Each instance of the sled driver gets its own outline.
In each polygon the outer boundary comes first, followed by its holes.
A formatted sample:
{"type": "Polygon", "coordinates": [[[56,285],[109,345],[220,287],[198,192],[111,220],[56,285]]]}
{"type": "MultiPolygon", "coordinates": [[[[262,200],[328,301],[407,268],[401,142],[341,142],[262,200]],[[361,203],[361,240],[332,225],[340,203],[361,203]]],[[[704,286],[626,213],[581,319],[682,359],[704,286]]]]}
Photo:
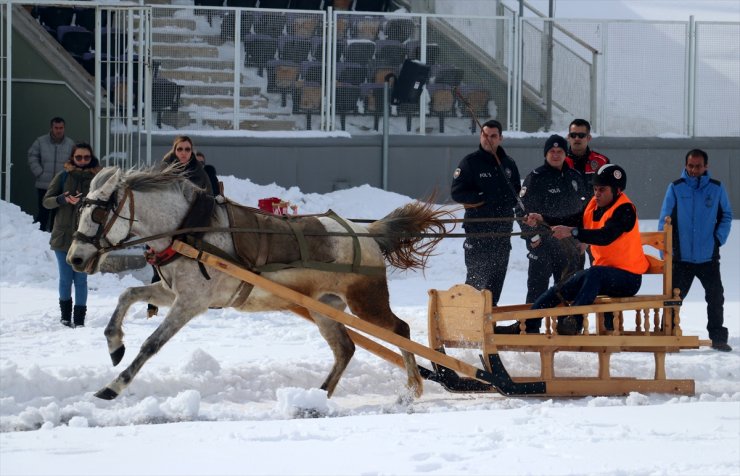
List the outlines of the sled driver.
{"type": "MultiPolygon", "coordinates": [[[[527,226],[535,226],[545,222],[552,225],[552,236],[558,239],[572,237],[583,243],[590,244],[593,256],[593,266],[577,273],[562,283],[547,289],[533,304],[532,309],[552,308],[564,302],[576,306],[592,304],[599,294],[615,297],[632,297],[639,291],[643,275],[650,265],[643,251],[636,208],[624,191],[626,187],[626,174],[623,168],[614,164],[606,164],[599,168],[593,178],[593,196],[583,212],[560,218],[530,213],[525,218],[527,226]]],[[[566,316],[558,319],[557,332],[563,335],[575,335],[581,333],[583,316],[566,316]]],[[[542,318],[527,319],[525,326],[528,333],[538,333],[542,318]]],[[[610,329],[613,323],[608,314],[605,319],[605,328],[610,329]]]]}

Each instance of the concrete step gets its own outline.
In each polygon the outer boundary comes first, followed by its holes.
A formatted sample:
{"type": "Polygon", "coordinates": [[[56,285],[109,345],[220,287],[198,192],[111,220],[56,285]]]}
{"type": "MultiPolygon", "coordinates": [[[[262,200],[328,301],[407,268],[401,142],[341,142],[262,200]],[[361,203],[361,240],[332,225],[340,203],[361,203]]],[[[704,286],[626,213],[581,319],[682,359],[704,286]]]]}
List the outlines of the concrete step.
{"type": "Polygon", "coordinates": [[[208,58],[192,57],[190,58],[159,58],[156,60],[160,62],[160,67],[164,69],[169,69],[173,70],[181,68],[200,68],[216,70],[233,70],[234,62],[233,60],[223,60],[215,58],[208,58]]]}
{"type": "MultiPolygon", "coordinates": [[[[272,120],[250,119],[245,119],[240,121],[239,126],[239,130],[258,131],[292,131],[297,129],[294,121],[284,120],[272,120]]],[[[232,121],[225,119],[204,119],[202,124],[208,125],[221,130],[232,130],[232,121]]]]}
{"type": "Polygon", "coordinates": [[[202,34],[194,35],[193,31],[181,32],[172,31],[174,32],[152,31],[152,43],[192,43],[197,39],[197,43],[201,43],[216,46],[221,46],[224,42],[220,35],[221,34],[207,35],[202,34]]]}
{"type": "Polygon", "coordinates": [[[201,81],[207,83],[219,83],[232,82],[234,78],[234,74],[233,71],[199,70],[195,71],[181,70],[166,70],[160,69],[159,74],[160,77],[174,81],[201,81]]]}
{"type": "Polygon", "coordinates": [[[205,43],[195,44],[186,44],[188,45],[179,44],[157,43],[152,45],[152,54],[155,59],[164,58],[218,58],[219,54],[218,49],[214,46],[205,43]]]}
{"type": "MultiPolygon", "coordinates": [[[[228,85],[185,85],[182,91],[182,95],[197,96],[202,95],[209,96],[213,95],[222,96],[232,96],[234,90],[232,86],[228,85]]],[[[258,96],[261,92],[261,88],[253,86],[241,86],[239,93],[242,98],[254,96],[258,96]]]]}
{"type": "MultiPolygon", "coordinates": [[[[185,108],[190,106],[218,108],[231,108],[233,105],[233,97],[215,96],[181,96],[181,107],[185,108]]],[[[246,109],[253,108],[268,108],[268,98],[260,97],[256,99],[246,98],[240,98],[240,108],[246,109]]]]}
{"type": "Polygon", "coordinates": [[[153,28],[178,28],[190,30],[194,30],[197,22],[193,19],[185,18],[163,17],[157,17],[152,19],[152,24],[153,28]]]}

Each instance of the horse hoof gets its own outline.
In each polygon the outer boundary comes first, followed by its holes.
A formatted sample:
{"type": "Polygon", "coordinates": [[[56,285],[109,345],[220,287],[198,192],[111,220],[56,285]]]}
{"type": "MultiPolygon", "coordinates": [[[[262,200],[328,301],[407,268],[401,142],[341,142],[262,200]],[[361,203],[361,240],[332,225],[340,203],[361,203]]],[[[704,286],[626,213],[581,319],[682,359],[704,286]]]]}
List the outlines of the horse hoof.
{"type": "Polygon", "coordinates": [[[114,367],[118,365],[122,359],[125,353],[125,346],[123,345],[110,354],[111,359],[114,367]]]}
{"type": "Polygon", "coordinates": [[[95,397],[105,400],[111,400],[115,399],[118,395],[118,393],[107,387],[103,388],[105,389],[102,389],[96,393],[95,392],[95,397]]]}

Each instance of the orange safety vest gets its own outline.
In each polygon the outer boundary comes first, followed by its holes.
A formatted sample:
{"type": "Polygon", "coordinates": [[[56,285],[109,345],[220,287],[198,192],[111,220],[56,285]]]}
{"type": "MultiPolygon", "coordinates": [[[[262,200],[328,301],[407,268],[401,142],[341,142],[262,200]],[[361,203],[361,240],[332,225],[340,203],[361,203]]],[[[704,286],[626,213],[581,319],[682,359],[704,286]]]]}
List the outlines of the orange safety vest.
{"type": "MultiPolygon", "coordinates": [[[[597,266],[607,266],[621,269],[636,274],[644,274],[649,267],[649,263],[643,251],[639,228],[639,221],[636,217],[635,225],[629,232],[625,232],[610,244],[603,246],[591,245],[591,252],[594,259],[593,264],[597,266]]],[[[614,204],[604,213],[600,220],[596,221],[593,218],[593,212],[597,209],[596,199],[592,198],[585,209],[583,221],[585,229],[600,229],[612,216],[616,208],[623,204],[628,203],[634,207],[631,200],[622,192],[614,204]]]]}

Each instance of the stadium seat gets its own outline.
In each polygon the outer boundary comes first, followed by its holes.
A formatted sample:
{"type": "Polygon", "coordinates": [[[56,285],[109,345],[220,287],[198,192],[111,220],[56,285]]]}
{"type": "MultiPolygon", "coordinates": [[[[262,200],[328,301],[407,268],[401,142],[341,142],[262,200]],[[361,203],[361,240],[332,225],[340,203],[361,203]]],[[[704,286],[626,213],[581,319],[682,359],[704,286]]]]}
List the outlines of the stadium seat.
{"type": "Polygon", "coordinates": [[[268,35],[274,38],[277,38],[282,35],[286,22],[286,17],[283,13],[273,12],[258,12],[255,17],[254,26],[254,33],[260,35],[268,35]]]}
{"type": "MultiPolygon", "coordinates": [[[[235,12],[228,12],[224,15],[220,30],[221,32],[221,38],[223,42],[234,41],[235,35],[235,12]]],[[[255,14],[254,12],[246,10],[237,12],[240,16],[240,24],[241,30],[240,37],[243,38],[251,33],[252,26],[254,22],[255,14]]],[[[234,0],[226,0],[230,2],[234,0]]]]}
{"type": "MultiPolygon", "coordinates": [[[[419,40],[409,40],[404,43],[404,45],[407,51],[407,55],[408,59],[417,60],[421,61],[421,48],[419,40]]],[[[440,56],[440,48],[438,44],[427,44],[426,49],[426,59],[425,64],[432,66],[438,64],[440,56]]]]}
{"type": "Polygon", "coordinates": [[[375,42],[368,40],[348,40],[342,54],[343,61],[349,63],[355,63],[363,65],[367,65],[369,63],[375,52],[375,42]]]}
{"type": "Polygon", "coordinates": [[[359,86],[351,84],[338,82],[336,86],[335,99],[336,102],[335,107],[336,107],[335,112],[340,115],[340,121],[341,129],[345,131],[346,125],[346,114],[357,114],[357,104],[359,97],[359,86]]]}
{"type": "Polygon", "coordinates": [[[397,67],[401,65],[406,58],[406,50],[398,40],[380,40],[376,42],[375,59],[375,64],[379,66],[390,66],[397,67]]]}
{"type": "Polygon", "coordinates": [[[490,95],[489,90],[481,86],[462,83],[459,88],[460,95],[462,96],[470,107],[470,109],[466,106],[461,108],[462,114],[471,117],[471,133],[475,134],[477,125],[474,117],[490,117],[488,105],[490,95]]]}
{"type": "Polygon", "coordinates": [[[414,31],[414,24],[413,20],[406,18],[391,18],[385,23],[383,31],[387,40],[394,40],[402,43],[408,40],[412,35],[414,31]]]}
{"type": "Polygon", "coordinates": [[[50,29],[55,33],[58,27],[71,25],[75,10],[71,7],[39,6],[37,10],[39,22],[50,29]]]}
{"type": "Polygon", "coordinates": [[[244,36],[245,56],[244,61],[246,66],[250,66],[257,67],[258,76],[263,76],[263,70],[268,62],[275,58],[277,47],[277,39],[268,35],[252,34],[244,36]]]}
{"type": "Polygon", "coordinates": [[[169,80],[162,78],[157,78],[153,80],[152,89],[152,112],[157,112],[157,126],[161,128],[161,123],[162,113],[166,111],[176,112],[179,110],[180,96],[183,86],[177,84],[169,80]]]}
{"type": "Polygon", "coordinates": [[[82,26],[61,25],[57,29],[57,39],[64,48],[67,51],[75,57],[81,60],[83,54],[89,52],[94,41],[93,34],[82,26]]]}
{"type": "Polygon", "coordinates": [[[377,41],[381,25],[382,17],[374,16],[363,16],[361,17],[353,17],[352,21],[351,34],[354,39],[361,39],[373,41],[377,41]]]}
{"type": "Polygon", "coordinates": [[[366,66],[355,63],[348,63],[337,63],[336,76],[338,82],[350,84],[354,85],[358,85],[365,82],[367,74],[366,66]]]}
{"type": "Polygon", "coordinates": [[[292,13],[288,15],[286,32],[289,35],[295,36],[307,39],[314,37],[317,33],[320,34],[320,30],[318,31],[320,20],[320,16],[316,14],[304,14],[292,13]]]}

